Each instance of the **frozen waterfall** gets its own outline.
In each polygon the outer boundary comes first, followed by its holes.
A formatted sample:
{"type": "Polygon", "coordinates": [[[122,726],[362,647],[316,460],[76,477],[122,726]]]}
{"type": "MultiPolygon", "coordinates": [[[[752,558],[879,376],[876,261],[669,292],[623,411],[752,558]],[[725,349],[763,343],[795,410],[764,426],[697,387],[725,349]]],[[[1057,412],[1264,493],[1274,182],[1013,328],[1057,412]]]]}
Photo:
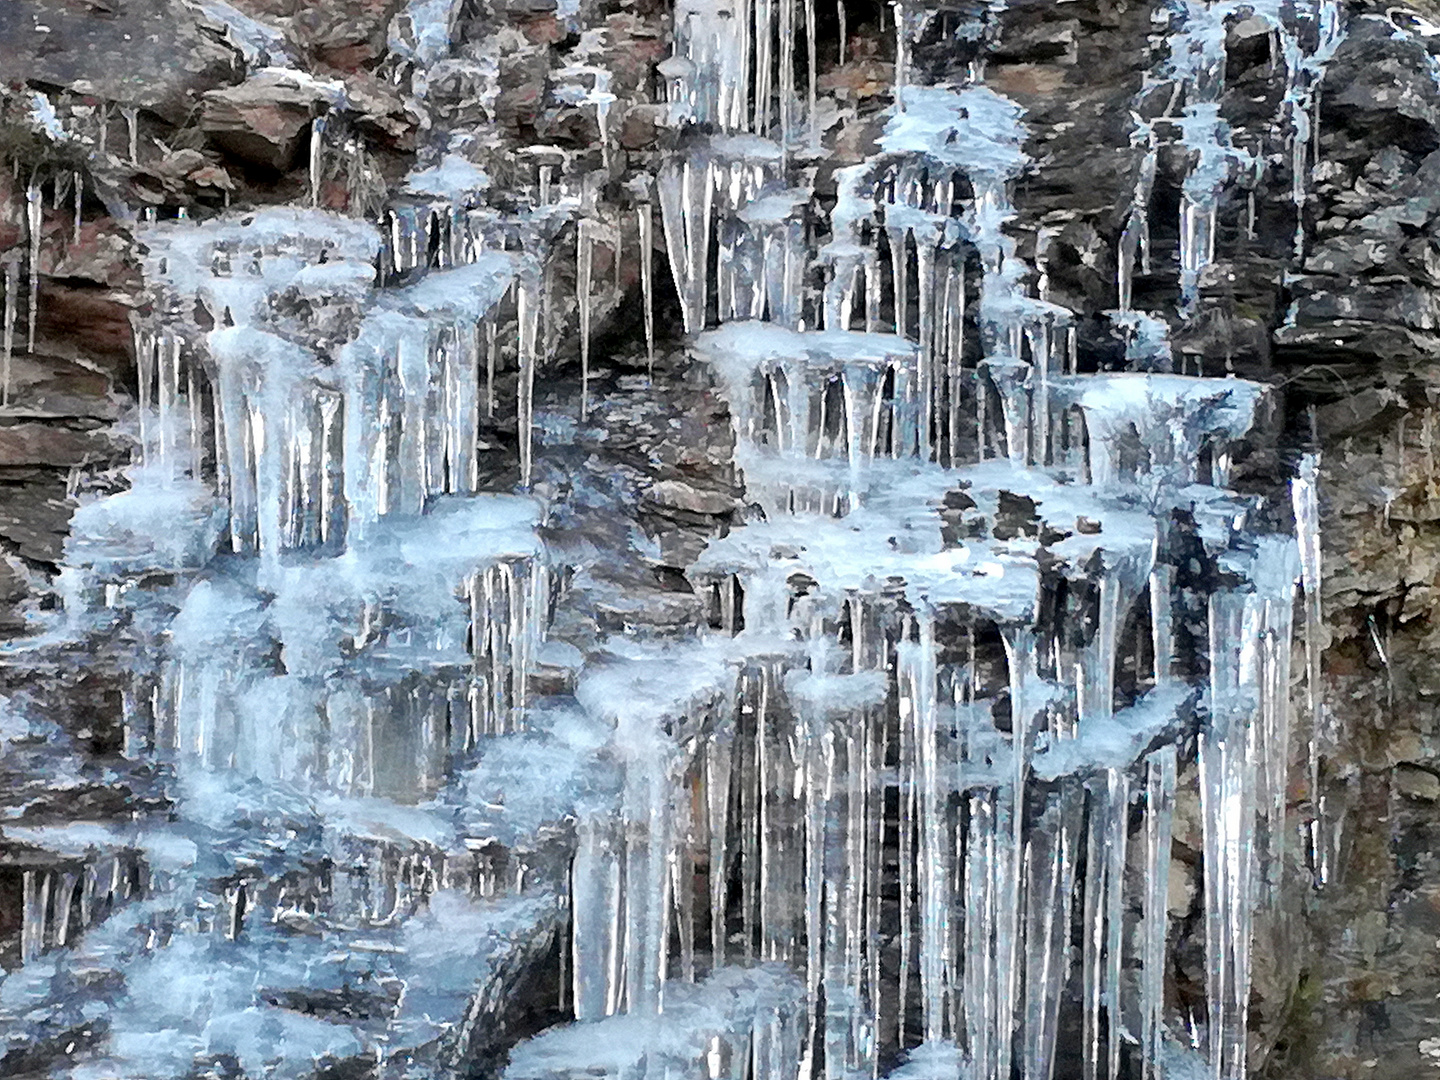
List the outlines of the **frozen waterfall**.
{"type": "MultiPolygon", "coordinates": [[[[77,970],[124,971],[131,995],[110,1011],[104,1054],[73,1075],[181,1076],[200,1053],[231,1052],[248,1075],[301,1076],[346,1059],[412,1076],[460,1075],[479,1052],[507,1048],[510,1080],[673,1076],[770,1080],[1245,1077],[1255,915],[1275,899],[1300,832],[1289,818],[1292,644],[1301,585],[1311,717],[1318,715],[1318,505],[1312,460],[1292,486],[1298,537],[1276,527],[1275,499],[1230,490],[1233,458],[1269,404],[1263,383],[1176,373],[1165,313],[1132,311],[1132,275],[1148,272],[1155,144],[1169,138],[1191,161],[1181,196],[1178,319],[1193,311],[1213,257],[1217,200],[1265,162],[1234,146],[1217,108],[1227,13],[1243,7],[1275,27],[1291,74],[1283,108],[1303,164],[1318,73],[1341,33],[1332,2],[1168,5],[1169,80],[1183,111],[1149,121],[1108,326],[1125,345],[1125,371],[1085,364],[1073,313],[1043,296],[1019,238],[1012,188],[1032,163],[1023,110],[984,81],[999,5],[894,6],[895,86],[869,158],[831,161],[814,0],[676,0],[673,55],[660,64],[672,144],[613,206],[610,72],[581,62],[564,69],[559,96],[597,124],[601,162],[543,144],[517,156],[508,192],[465,155],[485,129],[446,132],[382,204],[252,210],[138,224],[147,305],[134,316],[136,452],[123,491],[86,502],[74,516],[53,643],[122,631],[139,644],[123,697],[124,754],[174,771],[171,820],[25,837],[46,856],[24,872],[23,966],[0,985],[0,1011],[77,970]],[[668,262],[684,327],[677,363],[702,369],[728,413],[745,510],[684,569],[709,625],[686,640],[617,632],[581,647],[551,633],[572,595],[574,545],[553,543],[555,486],[541,483],[537,385],[573,332],[583,372],[573,423],[591,423],[593,330],[629,242],[637,242],[647,364],[656,367],[655,282],[668,262]],[[1179,807],[1199,815],[1205,1001],[1176,999],[1170,885],[1179,807]],[[553,1003],[556,1023],[502,1048],[507,999],[525,992],[553,1003]],[[961,63],[939,82],[926,62],[941,23],[961,63]],[[514,436],[514,473],[482,470],[479,446],[514,436]]],[[[457,60],[464,4],[411,0],[392,26],[393,82],[427,110],[427,74],[457,60]]],[[[312,192],[337,167],[369,191],[359,151],[338,167],[346,104],[338,99],[312,132],[312,192]]],[[[220,16],[266,57],[264,29],[220,3],[220,16]]],[[[5,278],[7,362],[17,310],[18,264],[5,278]]]]}

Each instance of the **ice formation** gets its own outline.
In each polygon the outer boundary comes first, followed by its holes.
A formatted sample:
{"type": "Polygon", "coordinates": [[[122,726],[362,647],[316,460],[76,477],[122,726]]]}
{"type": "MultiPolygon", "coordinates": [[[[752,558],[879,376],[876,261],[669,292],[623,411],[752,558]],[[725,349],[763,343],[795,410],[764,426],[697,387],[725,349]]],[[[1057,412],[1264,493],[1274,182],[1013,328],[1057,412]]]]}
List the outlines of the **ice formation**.
{"type": "MultiPolygon", "coordinates": [[[[369,219],[319,209],[339,122],[312,133],[311,205],[140,226],[149,306],[135,317],[138,448],[125,491],[81,506],[66,550],[64,639],[124,626],[146,649],[124,694],[125,754],[173,765],[181,789],[169,824],[3,834],[42,853],[24,875],[23,966],[0,984],[0,1015],[60,1024],[59,987],[77,970],[126,981],[102,1054],[74,1075],[182,1075],[200,1055],[232,1054],[249,1075],[299,1076],[346,1058],[452,1070],[485,1048],[510,991],[541,970],[568,1022],[513,1048],[506,1077],[957,1077],[1050,1080],[1067,1051],[1087,1079],[1169,1075],[1183,1021],[1167,990],[1171,846],[1178,800],[1198,800],[1203,832],[1206,1000],[1193,1034],[1214,1080],[1245,1076],[1253,915],[1278,887],[1286,853],[1291,609],[1304,581],[1311,718],[1318,714],[1318,540],[1313,461],[1292,490],[1299,537],[1264,531],[1261,500],[1228,491],[1231,457],[1264,403],[1259,383],[1176,374],[1163,318],[1131,310],[1131,275],[1152,261],[1147,214],[1157,133],[1148,129],[1111,322],[1126,339],[1126,371],[1080,373],[1071,312],[1037,295],[1016,241],[1009,185],[1029,167],[1023,111],[984,83],[983,24],[964,24],[976,56],[959,82],[927,86],[911,57],[935,12],[897,4],[896,96],[873,158],[835,170],[833,207],[815,197],[825,121],[816,95],[816,5],[680,0],[665,78],[675,149],[632,186],[648,357],[655,362],[653,231],[657,211],[691,353],[728,407],[750,521],[711,541],[687,575],[710,603],[710,631],[688,643],[612,638],[590,656],[546,636],[567,572],[541,538],[549,510],[535,479],[535,377],[558,333],[554,266],[573,259],[585,417],[601,248],[618,268],[622,231],[552,146],[519,155],[523,191],[502,210],[459,132],[447,132],[369,219]],[[482,426],[513,412],[519,459],[517,491],[483,491],[476,454],[482,426]],[[542,699],[530,686],[547,662],[574,675],[572,696],[542,699]]],[[[1273,24],[1284,41],[1298,203],[1315,75],[1340,33],[1328,0],[1303,36],[1278,5],[1176,3],[1167,78],[1186,101],[1174,122],[1195,160],[1182,194],[1181,308],[1197,303],[1223,190],[1249,162],[1217,113],[1226,19],[1243,9],[1273,24]]],[[[410,0],[392,25],[393,79],[424,109],[429,75],[455,62],[456,0],[410,0]]],[[[609,166],[609,72],[579,61],[560,73],[560,100],[590,110],[609,166]]],[[[289,62],[283,39],[218,0],[203,2],[255,67],[289,62]]],[[[4,265],[6,380],[18,308],[35,318],[34,251],[23,305],[17,263],[4,265]]],[[[350,152],[351,191],[367,183],[350,152]]]]}

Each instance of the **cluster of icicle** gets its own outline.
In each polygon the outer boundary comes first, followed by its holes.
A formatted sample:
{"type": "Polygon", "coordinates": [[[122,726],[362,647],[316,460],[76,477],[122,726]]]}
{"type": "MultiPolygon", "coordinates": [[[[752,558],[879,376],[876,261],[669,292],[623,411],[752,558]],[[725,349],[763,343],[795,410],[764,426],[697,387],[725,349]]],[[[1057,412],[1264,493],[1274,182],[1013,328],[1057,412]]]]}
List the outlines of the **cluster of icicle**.
{"type": "MultiPolygon", "coordinates": [[[[139,393],[127,490],[80,506],[67,543],[64,626],[28,648],[121,628],[141,640],[124,694],[125,755],[175,764],[175,820],[72,836],[68,828],[5,829],[5,840],[34,848],[35,868],[24,872],[23,968],[5,981],[0,1012],[29,1001],[14,1037],[47,1008],[72,965],[122,978],[127,992],[106,1012],[111,1040],[74,1075],[183,1075],[201,1052],[231,1051],[251,1075],[308,1075],[327,1057],[410,1058],[421,1048],[463,1056],[553,940],[559,858],[543,850],[587,786],[597,744],[583,717],[558,718],[529,689],[557,584],[537,534],[543,507],[529,495],[484,493],[478,456],[485,429],[517,425],[521,493],[531,488],[535,369],[563,332],[553,295],[556,240],[576,215],[582,284],[597,246],[608,245],[618,271],[619,239],[597,215],[594,189],[557,174],[571,155],[540,146],[525,154],[535,183],[504,213],[487,204],[488,176],[472,162],[476,132],[439,133],[417,168],[380,207],[340,96],[312,128],[310,207],[206,215],[146,213],[136,225],[147,301],[133,322],[139,393]],[[373,1016],[319,1019],[278,1003],[289,993],[303,1003],[339,969],[379,989],[373,1016]],[[348,172],[350,218],[320,209],[323,186],[348,172]],[[153,873],[155,850],[174,840],[190,848],[174,874],[153,873]],[[197,853],[187,835],[211,838],[230,828],[236,850],[197,853]]],[[[427,79],[474,62],[456,54],[457,0],[412,0],[391,27],[396,79],[424,106],[427,79]]],[[[220,0],[203,0],[261,76],[299,80],[280,36],[220,0]]],[[[609,74],[580,63],[562,73],[561,97],[596,108],[603,132],[609,74]]],[[[5,262],[8,361],[20,262],[5,262]]],[[[55,138],[79,137],[56,120],[55,138]]]]}
{"type": "Polygon", "coordinates": [[[421,217],[402,205],[389,216],[387,238],[364,223],[319,211],[276,210],[149,226],[142,233],[152,312],[136,319],[141,462],[131,470],[129,491],[80,509],[71,546],[83,597],[125,577],[135,560],[171,555],[170,571],[193,570],[207,562],[217,537],[240,559],[194,584],[168,633],[168,660],[126,726],[136,752],[147,745],[270,780],[316,779],[337,790],[413,797],[436,788],[456,748],[469,748],[482,733],[512,729],[523,707],[525,675],[549,597],[548,573],[533,532],[539,509],[524,497],[475,495],[481,410],[494,413],[497,362],[519,367],[521,424],[529,407],[538,319],[536,257],[506,247],[506,224],[480,208],[421,217]],[[135,553],[118,541],[165,537],[135,553]]]}
{"type": "MultiPolygon", "coordinates": [[[[650,1067],[707,1068],[709,1076],[846,1077],[900,1067],[891,1075],[1050,1079],[1064,1030],[1077,1031],[1084,1076],[1153,1076],[1194,1067],[1220,1079],[1245,1076],[1254,914],[1277,901],[1286,848],[1292,611],[1298,583],[1316,591],[1313,462],[1295,486],[1300,538],[1262,531],[1262,501],[1228,491],[1231,449],[1249,432],[1265,392],[1257,383],[1173,375],[1164,321],[1119,307],[1130,372],[1078,375],[1071,313],[1029,293],[1030,269],[1016,256],[1008,183],[1026,167],[1021,109],[983,85],[900,86],[875,158],[839,171],[828,223],[812,201],[792,62],[797,12],[784,3],[680,8],[669,78],[674,123],[692,127],[656,177],[667,248],[694,354],[709,365],[736,426],[736,462],[759,519],[710,544],[689,576],[711,599],[713,634],[692,646],[620,658],[581,677],[581,703],[612,712],[626,772],[621,822],[582,827],[573,876],[573,996],[580,1027],[549,1032],[516,1051],[511,1077],[646,1076],[650,1067]],[[1203,822],[1206,1003],[1199,1014],[1167,995],[1171,842],[1177,800],[1196,799],[1203,822]],[[768,963],[796,970],[805,992],[798,1018],[768,1012],[768,963]],[[780,46],[778,106],[769,91],[776,24],[780,46]]],[[[1214,65],[1204,27],[1228,17],[1191,4],[1180,20],[1204,41],[1174,60],[1176,85],[1205,84],[1186,108],[1192,128],[1211,121],[1186,206],[1183,304],[1190,305],[1230,153],[1214,118],[1214,65]]],[[[1338,40],[1331,6],[1320,6],[1318,44],[1296,60],[1297,36],[1265,7],[1294,67],[1287,103],[1298,131],[1319,67],[1338,40]]],[[[923,20],[896,18],[902,56],[923,20]]]]}
{"type": "Polygon", "coordinates": [[[1168,91],[1169,98],[1161,116],[1137,122],[1136,144],[1146,146],[1129,221],[1118,250],[1119,310],[1129,311],[1134,272],[1152,273],[1148,212],[1161,145],[1177,140],[1191,163],[1181,189],[1179,261],[1182,311],[1191,313],[1198,302],[1201,273],[1214,261],[1218,210],[1225,191],[1239,179],[1250,192],[1249,233],[1254,231],[1254,191],[1261,184],[1270,152],[1262,145],[1257,153],[1234,144],[1229,123],[1221,116],[1220,103],[1225,87],[1227,33],[1238,20],[1259,19],[1270,39],[1271,65],[1282,65],[1286,79],[1279,126],[1283,127],[1296,216],[1296,255],[1301,254],[1312,142],[1318,147],[1318,86],[1325,67],[1343,40],[1341,5],[1334,0],[1309,0],[1294,4],[1278,0],[1240,0],[1212,3],[1201,0],[1167,0],[1169,22],[1168,55],[1159,74],[1146,82],[1146,91],[1168,91]]]}
{"type": "Polygon", "coordinates": [[[93,848],[71,854],[56,865],[27,868],[21,872],[21,913],[20,961],[36,959],[46,948],[62,948],[90,926],[145,889],[145,863],[136,851],[122,849],[102,854],[93,848]]]}

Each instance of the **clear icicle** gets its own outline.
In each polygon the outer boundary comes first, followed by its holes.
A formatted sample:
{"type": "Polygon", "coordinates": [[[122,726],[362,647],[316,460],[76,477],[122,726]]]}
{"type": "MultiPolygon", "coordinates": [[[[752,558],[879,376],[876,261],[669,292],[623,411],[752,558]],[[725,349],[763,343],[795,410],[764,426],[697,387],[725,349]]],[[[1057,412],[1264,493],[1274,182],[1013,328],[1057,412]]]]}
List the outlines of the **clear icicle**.
{"type": "Polygon", "coordinates": [[[39,279],[43,217],[43,208],[39,180],[33,177],[26,188],[26,214],[28,249],[27,269],[28,273],[27,316],[27,352],[33,354],[35,350],[38,311],[39,279]]]}
{"type": "Polygon", "coordinates": [[[1321,741],[1325,732],[1325,706],[1323,692],[1322,657],[1325,633],[1321,598],[1322,560],[1318,482],[1320,455],[1312,453],[1302,457],[1296,477],[1291,484],[1291,495],[1297,534],[1304,599],[1305,628],[1306,689],[1310,728],[1306,740],[1308,792],[1310,801],[1311,863],[1318,885],[1323,885],[1328,877],[1321,807],[1320,778],[1321,741]]]}
{"type": "Polygon", "coordinates": [[[83,174],[77,170],[72,176],[73,190],[73,221],[72,242],[78,245],[81,240],[81,236],[83,220],[83,201],[84,193],[83,174]]]}
{"type": "Polygon", "coordinates": [[[3,273],[4,297],[3,350],[3,370],[0,375],[0,407],[9,408],[12,391],[12,363],[20,281],[20,266],[18,260],[11,256],[0,260],[0,269],[3,273]]]}
{"type": "Polygon", "coordinates": [[[308,173],[310,205],[316,207],[320,206],[325,164],[325,141],[329,119],[327,115],[321,114],[311,120],[308,153],[308,173]]]}
{"type": "Polygon", "coordinates": [[[580,412],[582,419],[588,414],[589,404],[591,328],[593,311],[591,298],[594,256],[594,245],[593,224],[587,219],[581,219],[577,224],[577,264],[576,287],[579,316],[581,369],[582,373],[580,412]]]}
{"type": "Polygon", "coordinates": [[[1141,958],[1140,988],[1142,1080],[1160,1080],[1164,1028],[1164,997],[1172,828],[1177,779],[1177,751],[1172,744],[1155,751],[1147,758],[1145,825],[1146,857],[1146,886],[1141,927],[1141,958]]]}
{"type": "Polygon", "coordinates": [[[519,377],[517,415],[520,449],[520,483],[522,488],[530,488],[533,474],[534,384],[538,361],[537,342],[541,316],[538,283],[528,276],[523,276],[517,285],[517,315],[519,327],[519,377]]]}
{"type": "Polygon", "coordinates": [[[134,106],[122,108],[122,114],[126,123],[127,137],[128,159],[130,165],[134,166],[139,164],[139,138],[138,111],[134,106]]]}

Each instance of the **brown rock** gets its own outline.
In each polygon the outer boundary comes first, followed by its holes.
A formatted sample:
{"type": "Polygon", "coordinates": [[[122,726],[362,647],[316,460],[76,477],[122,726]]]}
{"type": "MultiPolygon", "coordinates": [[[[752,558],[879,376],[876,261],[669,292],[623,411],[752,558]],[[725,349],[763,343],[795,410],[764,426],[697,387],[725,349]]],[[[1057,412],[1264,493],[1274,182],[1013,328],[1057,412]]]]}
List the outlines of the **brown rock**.
{"type": "Polygon", "coordinates": [[[658,135],[664,107],[659,105],[641,104],[632,107],[625,113],[619,138],[620,144],[627,149],[643,149],[654,144],[658,135]]]}
{"type": "Polygon", "coordinates": [[[96,431],[80,431],[38,423],[19,423],[0,426],[0,467],[43,466],[64,468],[93,464],[113,459],[121,448],[109,435],[96,431]]]}
{"type": "Polygon", "coordinates": [[[200,25],[204,21],[195,8],[179,0],[128,0],[104,3],[81,3],[64,0],[5,0],[0,5],[0,68],[7,82],[28,81],[141,107],[174,124],[183,123],[203,91],[235,82],[242,74],[239,52],[200,25]]]}
{"type": "Polygon", "coordinates": [[[1403,796],[1425,802],[1433,802],[1440,801],[1440,777],[1424,769],[1408,765],[1401,765],[1394,770],[1394,781],[1396,789],[1403,796]]]}
{"type": "Polygon", "coordinates": [[[205,94],[201,127],[213,143],[237,158],[280,172],[286,172],[295,165],[302,146],[308,142],[311,120],[326,108],[329,96],[318,82],[297,78],[287,73],[265,71],[237,86],[205,94]]]}
{"type": "Polygon", "coordinates": [[[717,516],[729,513],[734,509],[735,501],[731,495],[711,490],[704,490],[678,480],[666,480],[655,483],[644,494],[645,501],[655,507],[665,510],[677,510],[700,515],[717,516]]]}
{"type": "Polygon", "coordinates": [[[24,558],[40,562],[58,563],[74,507],[66,496],[66,483],[64,474],[53,469],[20,469],[0,468],[0,536],[24,558]]]}
{"type": "Polygon", "coordinates": [[[129,298],[124,292],[86,284],[83,280],[62,281],[42,279],[38,322],[41,336],[51,350],[84,358],[114,373],[128,369],[133,364],[129,298]]]}
{"type": "Polygon", "coordinates": [[[348,104],[356,128],[372,143],[378,143],[402,152],[414,151],[419,118],[391,85],[363,71],[345,76],[345,82],[348,104]]]}
{"type": "Polygon", "coordinates": [[[1007,95],[1048,95],[1054,93],[1067,83],[1064,69],[1053,65],[1035,64],[1013,64],[998,66],[987,77],[987,85],[993,86],[997,92],[1007,95]]]}
{"type": "Polygon", "coordinates": [[[28,418],[79,418],[113,420],[118,413],[118,402],[110,393],[110,381],[103,373],[78,363],[46,356],[15,355],[11,361],[10,407],[12,415],[28,418]]]}

